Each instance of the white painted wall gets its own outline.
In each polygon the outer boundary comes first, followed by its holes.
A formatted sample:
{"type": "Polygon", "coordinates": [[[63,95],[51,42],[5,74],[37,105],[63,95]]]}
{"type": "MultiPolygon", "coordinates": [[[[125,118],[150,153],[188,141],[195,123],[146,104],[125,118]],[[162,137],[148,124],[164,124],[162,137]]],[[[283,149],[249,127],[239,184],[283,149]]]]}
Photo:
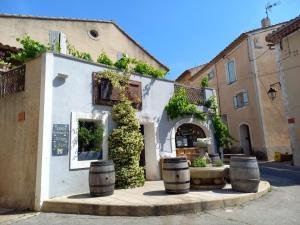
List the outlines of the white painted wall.
{"type": "MultiPolygon", "coordinates": [[[[115,125],[110,115],[111,107],[107,106],[92,105],[92,72],[102,71],[107,68],[98,64],[90,63],[75,59],[70,57],[57,54],[47,53],[46,60],[53,60],[52,68],[46,68],[46,71],[52,71],[51,79],[52,87],[52,101],[52,108],[52,113],[52,117],[44,123],[61,124],[71,124],[71,116],[72,112],[85,113],[107,113],[107,132],[110,133],[115,125]],[[64,80],[57,78],[57,74],[63,74],[69,76],[64,80]]],[[[156,79],[138,75],[133,75],[131,79],[142,83],[142,100],[143,106],[142,111],[137,113],[140,123],[144,125],[145,137],[146,178],[150,180],[156,180],[160,179],[159,168],[159,160],[162,155],[176,156],[176,150],[171,146],[175,144],[174,127],[178,120],[169,120],[166,112],[164,108],[173,94],[174,90],[174,84],[172,81],[156,79]]],[[[88,167],[79,169],[71,169],[70,164],[70,148],[67,156],[50,156],[49,163],[49,185],[48,196],[43,196],[51,198],[56,196],[76,194],[89,191],[88,184],[88,167]]],[[[211,130],[209,124],[200,124],[209,137],[211,130]]],[[[49,150],[49,142],[45,142],[43,147],[49,157],[49,150]]],[[[46,66],[52,66],[46,62],[46,66]]],[[[41,174],[42,178],[45,175],[41,174]]]]}

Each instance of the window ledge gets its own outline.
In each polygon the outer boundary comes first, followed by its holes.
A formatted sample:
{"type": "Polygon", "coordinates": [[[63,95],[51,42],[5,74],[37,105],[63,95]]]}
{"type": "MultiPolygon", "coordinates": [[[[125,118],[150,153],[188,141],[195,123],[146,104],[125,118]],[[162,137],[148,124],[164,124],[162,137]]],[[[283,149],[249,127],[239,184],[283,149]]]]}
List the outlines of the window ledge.
{"type": "Polygon", "coordinates": [[[102,159],[107,159],[108,151],[108,118],[109,112],[95,113],[94,113],[71,112],[71,141],[70,162],[70,170],[79,169],[86,169],[90,167],[90,163],[94,161],[99,161],[97,160],[79,160],[78,155],[78,121],[83,119],[88,120],[97,120],[102,121],[103,131],[102,155],[102,159]]]}

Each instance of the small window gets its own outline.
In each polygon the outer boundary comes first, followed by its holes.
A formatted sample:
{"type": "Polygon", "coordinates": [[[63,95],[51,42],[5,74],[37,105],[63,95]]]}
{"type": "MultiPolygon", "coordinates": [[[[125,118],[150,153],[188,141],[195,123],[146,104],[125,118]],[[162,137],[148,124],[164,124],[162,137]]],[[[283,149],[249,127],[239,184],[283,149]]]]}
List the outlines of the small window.
{"type": "Polygon", "coordinates": [[[248,105],[249,101],[248,97],[248,93],[245,91],[243,92],[241,92],[234,96],[233,99],[234,108],[240,108],[244,106],[248,105]]]}
{"type": "Polygon", "coordinates": [[[111,99],[112,95],[113,87],[111,82],[107,79],[102,79],[101,84],[100,91],[101,89],[101,96],[99,96],[103,99],[108,100],[113,100],[111,99]]]}
{"type": "Polygon", "coordinates": [[[228,62],[227,65],[227,72],[228,84],[231,84],[235,82],[236,81],[235,66],[235,62],[236,61],[232,60],[228,62]]]}
{"type": "Polygon", "coordinates": [[[102,125],[100,121],[86,120],[79,120],[78,123],[78,159],[79,161],[86,160],[97,160],[102,159],[102,147],[103,133],[103,129],[102,125]]]}
{"type": "Polygon", "coordinates": [[[228,118],[227,114],[223,114],[221,117],[223,123],[228,127],[228,118]]]}
{"type": "MultiPolygon", "coordinates": [[[[93,73],[93,104],[98,105],[107,105],[111,106],[117,103],[120,99],[120,93],[118,88],[114,87],[113,86],[110,80],[106,79],[101,79],[101,83],[99,85],[95,79],[95,77],[96,73],[93,73]]],[[[142,87],[141,82],[130,80],[129,83],[128,88],[126,88],[126,90],[125,94],[132,103],[132,106],[137,109],[140,110],[142,109],[142,87]]]]}
{"type": "Polygon", "coordinates": [[[208,74],[208,80],[212,80],[215,76],[215,74],[214,70],[211,70],[208,74]]]}
{"type": "Polygon", "coordinates": [[[99,39],[100,35],[99,31],[96,29],[92,29],[88,31],[88,33],[89,37],[95,40],[99,39]]]}

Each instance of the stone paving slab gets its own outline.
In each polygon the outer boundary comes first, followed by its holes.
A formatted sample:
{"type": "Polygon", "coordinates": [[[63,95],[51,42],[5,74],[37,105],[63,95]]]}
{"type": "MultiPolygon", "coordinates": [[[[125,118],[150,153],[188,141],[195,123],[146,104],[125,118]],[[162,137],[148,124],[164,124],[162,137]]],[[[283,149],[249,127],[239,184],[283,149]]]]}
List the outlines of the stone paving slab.
{"type": "Polygon", "coordinates": [[[157,216],[199,211],[214,209],[224,207],[236,206],[251,200],[255,200],[265,194],[270,190],[270,184],[266,181],[261,181],[259,185],[259,189],[257,193],[244,193],[236,192],[231,189],[231,185],[226,185],[223,189],[207,190],[192,190],[188,193],[184,194],[174,195],[166,194],[164,190],[164,186],[162,181],[147,181],[144,186],[139,188],[115,190],[114,195],[103,197],[92,197],[87,193],[76,195],[53,198],[44,202],[41,211],[46,212],[82,214],[109,216],[157,216]]]}

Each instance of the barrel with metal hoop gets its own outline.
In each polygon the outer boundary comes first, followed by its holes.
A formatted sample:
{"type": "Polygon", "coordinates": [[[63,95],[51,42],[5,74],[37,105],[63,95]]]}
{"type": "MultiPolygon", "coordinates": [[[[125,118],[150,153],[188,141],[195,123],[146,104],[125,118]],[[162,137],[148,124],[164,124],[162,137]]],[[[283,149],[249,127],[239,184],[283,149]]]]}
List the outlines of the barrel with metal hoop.
{"type": "Polygon", "coordinates": [[[242,192],[257,192],[258,190],[259,185],[260,181],[260,174],[256,157],[231,157],[230,162],[230,178],[233,191],[234,190],[242,192]]]}
{"type": "Polygon", "coordinates": [[[186,157],[177,157],[173,158],[165,158],[163,164],[163,179],[166,192],[169,193],[175,194],[188,193],[190,188],[190,172],[188,164],[186,157]]]}
{"type": "Polygon", "coordinates": [[[94,197],[101,196],[105,196],[112,195],[114,191],[115,181],[115,171],[114,164],[112,160],[102,160],[104,161],[99,161],[91,162],[90,166],[89,175],[89,179],[90,195],[94,197]]]}

